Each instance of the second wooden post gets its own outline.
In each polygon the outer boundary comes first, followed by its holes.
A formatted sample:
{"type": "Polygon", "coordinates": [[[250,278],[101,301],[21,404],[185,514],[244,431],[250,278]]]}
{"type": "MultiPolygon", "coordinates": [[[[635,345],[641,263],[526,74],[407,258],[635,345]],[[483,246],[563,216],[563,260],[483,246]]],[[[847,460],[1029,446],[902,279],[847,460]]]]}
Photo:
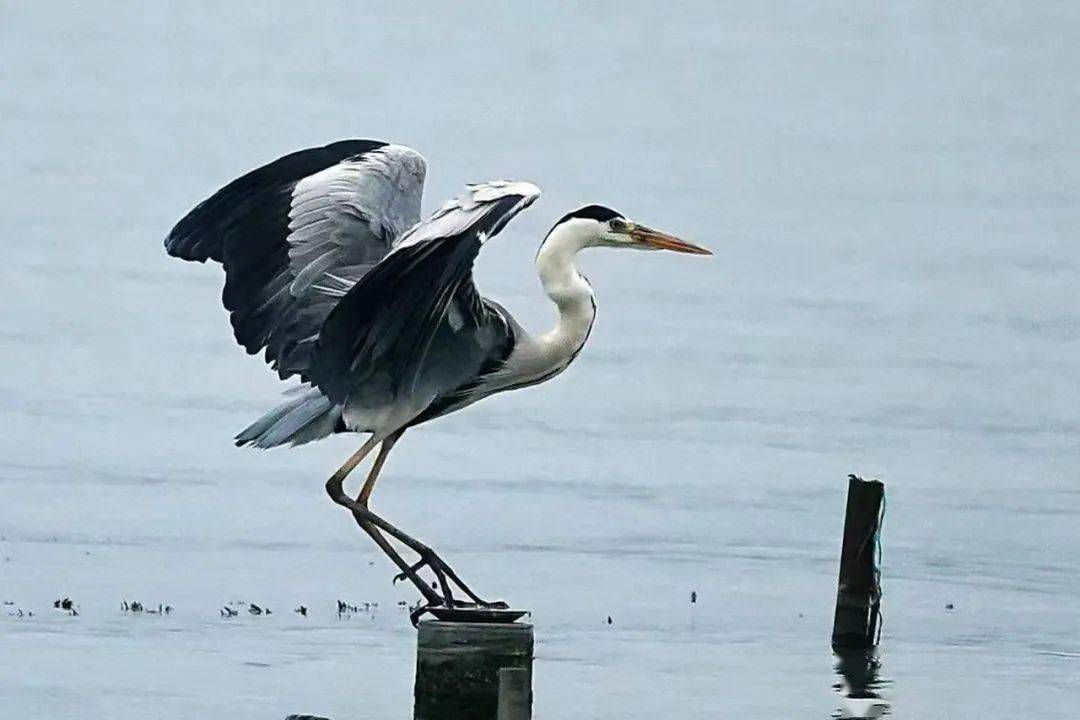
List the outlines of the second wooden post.
{"type": "Polygon", "coordinates": [[[832,641],[833,649],[866,649],[875,646],[879,615],[880,595],[876,554],[884,486],[877,480],[867,481],[850,474],[848,490],[832,641]]]}

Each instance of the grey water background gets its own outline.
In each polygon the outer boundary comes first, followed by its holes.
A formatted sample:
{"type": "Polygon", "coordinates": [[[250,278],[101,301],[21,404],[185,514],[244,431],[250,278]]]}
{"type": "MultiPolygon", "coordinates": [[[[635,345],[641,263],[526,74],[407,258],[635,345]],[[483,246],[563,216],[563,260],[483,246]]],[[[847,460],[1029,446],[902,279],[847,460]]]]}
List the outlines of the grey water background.
{"type": "Polygon", "coordinates": [[[413,6],[348,3],[3,3],[0,7],[1,262],[0,267],[0,596],[0,703],[5,718],[278,718],[290,712],[393,719],[410,715],[414,635],[396,601],[415,598],[348,518],[326,499],[321,484],[358,441],[344,436],[292,451],[235,450],[230,437],[280,398],[273,373],[234,345],[219,299],[221,272],[165,258],[160,241],[175,220],[220,184],[287,151],[344,137],[382,137],[415,146],[429,159],[428,210],[470,181],[512,176],[537,182],[545,196],[482,253],[477,283],[538,330],[554,319],[530,263],[543,232],[570,207],[596,201],[715,249],[713,259],[593,250],[581,259],[601,308],[589,347],[557,381],[495,398],[411,432],[393,454],[374,497],[376,509],[437,547],[478,590],[532,610],[537,629],[536,717],[546,719],[610,718],[827,717],[839,706],[828,643],[847,472],[885,479],[883,691],[897,717],[987,718],[1061,716],[1080,701],[1080,485],[1080,355],[1078,210],[1080,9],[1069,3],[747,3],[413,6]],[[273,616],[220,619],[219,607],[237,599],[272,607],[273,616]],[[170,617],[122,615],[123,598],[174,606],[170,617]],[[335,599],[380,603],[377,611],[338,620],[335,599]],[[81,607],[77,618],[50,607],[66,594],[81,607]]]}

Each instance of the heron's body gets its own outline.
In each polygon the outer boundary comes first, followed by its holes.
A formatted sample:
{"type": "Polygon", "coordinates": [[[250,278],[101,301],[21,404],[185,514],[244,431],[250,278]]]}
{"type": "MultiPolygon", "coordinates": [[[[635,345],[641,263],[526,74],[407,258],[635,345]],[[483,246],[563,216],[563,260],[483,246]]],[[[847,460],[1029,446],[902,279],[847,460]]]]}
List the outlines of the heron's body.
{"type": "Polygon", "coordinates": [[[454,600],[431,597],[377,530],[381,529],[417,550],[446,585],[442,571],[453,573],[427,549],[369,511],[366,502],[387,453],[406,428],[462,408],[492,394],[542,382],[565,370],[586,343],[597,311],[593,291],[574,263],[576,252],[592,246],[632,247],[702,253],[706,250],[632,223],[610,209],[590,205],[564,216],[545,237],[536,258],[542,288],[558,309],[558,322],[550,331],[531,336],[503,306],[481,296],[472,281],[472,264],[484,244],[541,194],[528,182],[497,181],[469,186],[468,191],[421,221],[420,209],[426,165],[420,154],[403,146],[367,140],[350,140],[293,153],[235,180],[195,208],[176,225],[164,243],[169,254],[187,260],[221,262],[226,273],[223,297],[237,341],[250,353],[261,352],[282,379],[297,377],[302,384],[292,397],[238,434],[236,443],[265,447],[303,443],[343,431],[370,433],[369,438],[326,486],[336,501],[351,508],[357,519],[431,602],[454,600]],[[380,442],[381,450],[361,495],[355,502],[343,495],[340,482],[380,442]]]}

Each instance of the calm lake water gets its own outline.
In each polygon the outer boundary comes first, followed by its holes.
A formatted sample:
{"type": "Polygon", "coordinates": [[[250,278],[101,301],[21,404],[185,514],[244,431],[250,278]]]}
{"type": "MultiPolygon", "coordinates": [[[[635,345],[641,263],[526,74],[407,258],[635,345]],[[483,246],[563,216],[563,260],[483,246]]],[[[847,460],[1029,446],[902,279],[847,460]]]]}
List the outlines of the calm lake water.
{"type": "Polygon", "coordinates": [[[280,399],[274,374],[234,345],[220,300],[221,272],[166,258],[160,243],[173,222],[220,184],[287,151],[344,137],[379,137],[413,145],[429,158],[428,209],[472,181],[510,176],[537,182],[546,195],[482,253],[477,283],[538,330],[553,320],[530,263],[543,232],[569,208],[594,201],[716,249],[715,258],[593,251],[582,262],[598,294],[600,314],[588,349],[553,383],[492,399],[411,432],[390,460],[374,503],[390,519],[435,545],[478,590],[532,610],[537,630],[536,717],[543,720],[830,716],[840,705],[829,642],[847,472],[885,480],[883,690],[897,718],[1063,717],[1080,703],[1080,314],[1076,311],[1080,278],[1079,5],[1063,3],[1003,3],[977,9],[925,1],[872,9],[844,3],[771,3],[478,7],[452,11],[349,3],[25,3],[0,6],[0,130],[3,140],[0,372],[0,596],[0,700],[5,718],[271,718],[302,711],[342,718],[409,718],[415,636],[397,602],[415,594],[389,582],[393,569],[321,489],[324,479],[357,445],[345,436],[293,451],[238,451],[231,436],[280,399]],[[218,610],[232,600],[270,606],[273,616],[221,618],[218,610]],[[123,615],[122,599],[174,606],[169,617],[123,615]],[[339,620],[336,599],[380,607],[339,620]],[[64,595],[77,601],[78,618],[51,608],[64,595]]]}

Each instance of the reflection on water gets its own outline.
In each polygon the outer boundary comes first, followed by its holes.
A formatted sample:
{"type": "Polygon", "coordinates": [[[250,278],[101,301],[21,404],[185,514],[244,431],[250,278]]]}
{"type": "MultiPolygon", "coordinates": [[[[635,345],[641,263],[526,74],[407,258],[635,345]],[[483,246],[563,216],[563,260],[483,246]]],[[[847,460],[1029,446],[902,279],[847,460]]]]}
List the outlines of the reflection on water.
{"type": "Polygon", "coordinates": [[[880,677],[881,662],[876,647],[866,650],[842,650],[835,653],[836,662],[835,667],[838,680],[833,687],[842,694],[840,709],[832,716],[836,718],[877,718],[889,713],[889,704],[878,692],[890,682],[880,677]]]}

